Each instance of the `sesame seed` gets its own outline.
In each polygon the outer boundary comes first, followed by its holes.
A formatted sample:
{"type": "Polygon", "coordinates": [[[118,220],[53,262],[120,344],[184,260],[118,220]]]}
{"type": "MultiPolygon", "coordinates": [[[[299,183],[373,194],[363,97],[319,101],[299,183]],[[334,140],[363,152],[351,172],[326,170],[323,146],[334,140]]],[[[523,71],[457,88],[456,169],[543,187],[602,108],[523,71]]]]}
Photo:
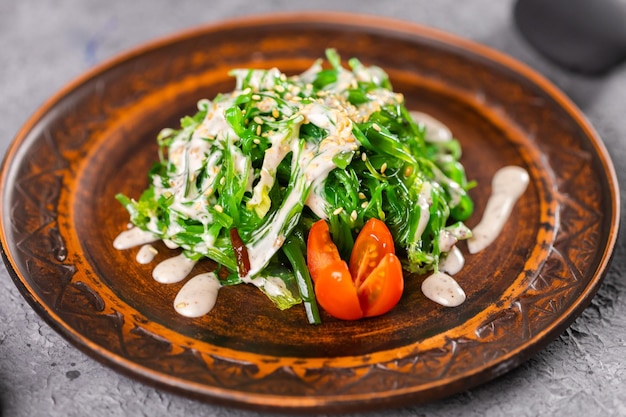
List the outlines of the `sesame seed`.
{"type": "Polygon", "coordinates": [[[223,207],[221,205],[217,204],[215,204],[214,207],[215,211],[220,212],[218,213],[223,213],[223,207]]]}
{"type": "Polygon", "coordinates": [[[284,243],[285,239],[285,236],[280,235],[278,236],[277,236],[274,242],[274,247],[277,248],[281,247],[284,243]]]}
{"type": "Polygon", "coordinates": [[[368,207],[369,203],[369,202],[366,201],[362,203],[361,206],[364,210],[365,209],[368,207]]]}
{"type": "Polygon", "coordinates": [[[366,197],[364,193],[360,192],[359,191],[358,197],[360,197],[358,198],[362,200],[366,199],[366,197]]]}
{"type": "Polygon", "coordinates": [[[261,125],[259,125],[261,124],[257,125],[256,131],[256,135],[259,136],[260,136],[261,132],[261,125]]]}
{"type": "Polygon", "coordinates": [[[375,123],[373,123],[372,126],[373,129],[379,132],[381,131],[381,129],[379,125],[375,123]]]}
{"type": "Polygon", "coordinates": [[[256,138],[254,140],[253,138],[253,143],[257,144],[257,145],[261,143],[260,139],[256,138]]]}
{"type": "Polygon", "coordinates": [[[247,94],[251,93],[251,91],[250,87],[245,88],[242,92],[242,94],[246,95],[247,94]]]}
{"type": "Polygon", "coordinates": [[[356,211],[357,210],[353,210],[350,216],[351,220],[354,221],[357,219],[358,215],[356,211]]]}
{"type": "Polygon", "coordinates": [[[221,177],[220,181],[220,185],[223,185],[224,184],[226,180],[225,181],[225,177],[221,177]]]}
{"type": "Polygon", "coordinates": [[[362,162],[363,161],[365,162],[367,159],[367,155],[364,151],[361,155],[362,162]]]}
{"type": "Polygon", "coordinates": [[[280,93],[283,93],[285,90],[284,86],[279,84],[275,86],[275,90],[280,93]]]}
{"type": "Polygon", "coordinates": [[[384,174],[387,168],[387,163],[385,163],[387,162],[383,163],[380,169],[381,174],[384,174]]]}
{"type": "Polygon", "coordinates": [[[263,120],[258,116],[255,116],[253,119],[254,122],[260,125],[263,124],[263,120]]]}
{"type": "Polygon", "coordinates": [[[338,215],[343,212],[343,208],[341,207],[338,208],[333,211],[333,215],[338,215]]]}
{"type": "Polygon", "coordinates": [[[256,94],[255,94],[251,96],[252,99],[256,101],[260,100],[261,99],[260,95],[256,94]]]}
{"type": "Polygon", "coordinates": [[[277,110],[279,109],[274,108],[272,111],[272,115],[274,118],[278,118],[280,115],[279,111],[277,110]]]}

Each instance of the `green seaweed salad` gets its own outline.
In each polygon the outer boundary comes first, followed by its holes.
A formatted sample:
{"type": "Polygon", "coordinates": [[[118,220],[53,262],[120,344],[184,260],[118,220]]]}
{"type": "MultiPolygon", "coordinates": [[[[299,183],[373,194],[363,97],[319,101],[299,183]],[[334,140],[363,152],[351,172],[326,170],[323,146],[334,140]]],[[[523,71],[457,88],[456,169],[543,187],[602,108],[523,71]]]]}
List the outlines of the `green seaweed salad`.
{"type": "Polygon", "coordinates": [[[326,60],[320,59],[302,74],[288,77],[277,69],[236,69],[230,72],[237,79],[234,91],[198,103],[198,113],[182,118],[180,129],[163,129],[158,136],[159,158],[149,173],[150,185],[137,201],[121,194],[116,197],[129,212],[131,223],[171,245],[179,246],[190,259],[210,258],[222,268],[221,285],[253,283],[281,309],[304,302],[310,323],[320,322],[305,258],[307,231],[315,221],[326,218],[334,242],[343,256],[349,256],[356,234],[371,217],[385,222],[392,234],[397,252],[406,271],[421,273],[437,270],[439,262],[457,241],[471,236],[471,232],[463,223],[473,211],[473,204],[467,192],[471,185],[460,162],[461,148],[457,140],[427,142],[425,126],[416,122],[405,106],[403,95],[393,91],[388,75],[380,67],[364,65],[354,57],[344,67],[336,50],[327,49],[326,60]]]}

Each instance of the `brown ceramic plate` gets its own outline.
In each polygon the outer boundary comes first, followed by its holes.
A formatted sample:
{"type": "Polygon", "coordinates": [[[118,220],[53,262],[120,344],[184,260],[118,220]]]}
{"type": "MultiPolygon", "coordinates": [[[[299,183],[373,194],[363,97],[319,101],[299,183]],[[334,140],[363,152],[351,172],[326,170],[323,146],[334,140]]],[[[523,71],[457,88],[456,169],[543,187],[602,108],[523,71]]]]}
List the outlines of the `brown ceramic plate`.
{"type": "MultiPolygon", "coordinates": [[[[363,410],[429,401],[464,390],[496,377],[517,366],[563,331],[591,300],[606,270],[617,237],[619,210],[618,188],[613,168],[602,142],[577,108],[550,83],[520,63],[487,48],[431,29],[377,18],[339,14],[308,14],[250,18],[194,30],[144,46],[98,67],[59,92],[27,122],[8,151],[2,172],[2,245],[7,266],[26,299],[58,331],[86,353],[131,376],[199,399],[256,409],[317,412],[363,410]],[[156,157],[155,136],[161,128],[176,125],[180,117],[193,111],[197,101],[234,87],[226,72],[233,67],[278,67],[289,73],[303,71],[331,45],[345,58],[354,56],[388,70],[396,90],[404,93],[410,108],[430,113],[449,125],[464,147],[464,162],[469,176],[480,184],[473,191],[477,213],[467,224],[476,225],[490,191],[490,181],[497,168],[512,164],[527,168],[532,179],[499,240],[486,252],[467,257],[466,268],[456,276],[469,297],[460,308],[444,308],[426,300],[419,290],[422,277],[408,278],[405,295],[395,310],[383,317],[355,322],[341,322],[325,316],[322,326],[307,325],[302,307],[279,312],[255,289],[246,285],[222,289],[215,311],[197,320],[178,316],[170,305],[181,284],[164,286],[151,280],[151,267],[136,264],[133,251],[118,252],[112,248],[112,240],[127,225],[127,213],[113,198],[118,191],[137,197],[147,182],[146,172],[156,157]]],[[[160,246],[161,260],[168,250],[160,246]]]]}

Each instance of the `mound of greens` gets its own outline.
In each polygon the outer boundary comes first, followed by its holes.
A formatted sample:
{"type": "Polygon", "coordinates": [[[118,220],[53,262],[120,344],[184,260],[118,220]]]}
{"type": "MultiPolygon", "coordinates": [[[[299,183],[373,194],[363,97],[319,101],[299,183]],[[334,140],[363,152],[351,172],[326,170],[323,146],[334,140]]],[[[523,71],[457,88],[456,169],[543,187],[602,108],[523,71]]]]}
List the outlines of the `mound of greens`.
{"type": "Polygon", "coordinates": [[[393,92],[388,76],[381,68],[365,66],[353,57],[344,68],[335,50],[327,50],[327,62],[319,60],[308,70],[296,76],[287,76],[276,69],[239,69],[231,71],[237,82],[233,92],[198,102],[197,114],[182,119],[180,129],[165,129],[158,135],[159,159],[149,173],[150,185],[137,201],[121,194],[116,197],[126,208],[134,225],[173,245],[181,247],[190,259],[209,258],[230,272],[222,284],[254,283],[281,309],[304,301],[311,322],[318,321],[314,297],[306,268],[304,243],[308,228],[321,217],[328,220],[333,239],[342,254],[349,254],[356,234],[369,218],[375,217],[384,221],[392,232],[398,254],[403,259],[405,270],[420,273],[437,269],[439,261],[457,240],[468,238],[471,233],[463,224],[474,208],[466,190],[471,186],[459,161],[461,150],[457,140],[431,143],[425,140],[425,128],[414,121],[405,105],[403,95],[393,92]]]}

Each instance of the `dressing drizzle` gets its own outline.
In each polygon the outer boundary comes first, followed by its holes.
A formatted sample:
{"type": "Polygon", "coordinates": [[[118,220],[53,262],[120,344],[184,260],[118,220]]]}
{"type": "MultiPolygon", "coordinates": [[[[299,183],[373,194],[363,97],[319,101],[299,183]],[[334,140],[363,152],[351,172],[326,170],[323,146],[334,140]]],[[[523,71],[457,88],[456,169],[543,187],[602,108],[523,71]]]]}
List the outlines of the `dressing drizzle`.
{"type": "Polygon", "coordinates": [[[490,245],[500,234],[513,209],[514,204],[526,189],[529,182],[529,176],[526,170],[520,167],[514,166],[507,166],[497,171],[492,181],[492,193],[488,201],[482,218],[478,225],[472,229],[473,235],[467,242],[469,253],[474,254],[480,252],[490,245]]]}

